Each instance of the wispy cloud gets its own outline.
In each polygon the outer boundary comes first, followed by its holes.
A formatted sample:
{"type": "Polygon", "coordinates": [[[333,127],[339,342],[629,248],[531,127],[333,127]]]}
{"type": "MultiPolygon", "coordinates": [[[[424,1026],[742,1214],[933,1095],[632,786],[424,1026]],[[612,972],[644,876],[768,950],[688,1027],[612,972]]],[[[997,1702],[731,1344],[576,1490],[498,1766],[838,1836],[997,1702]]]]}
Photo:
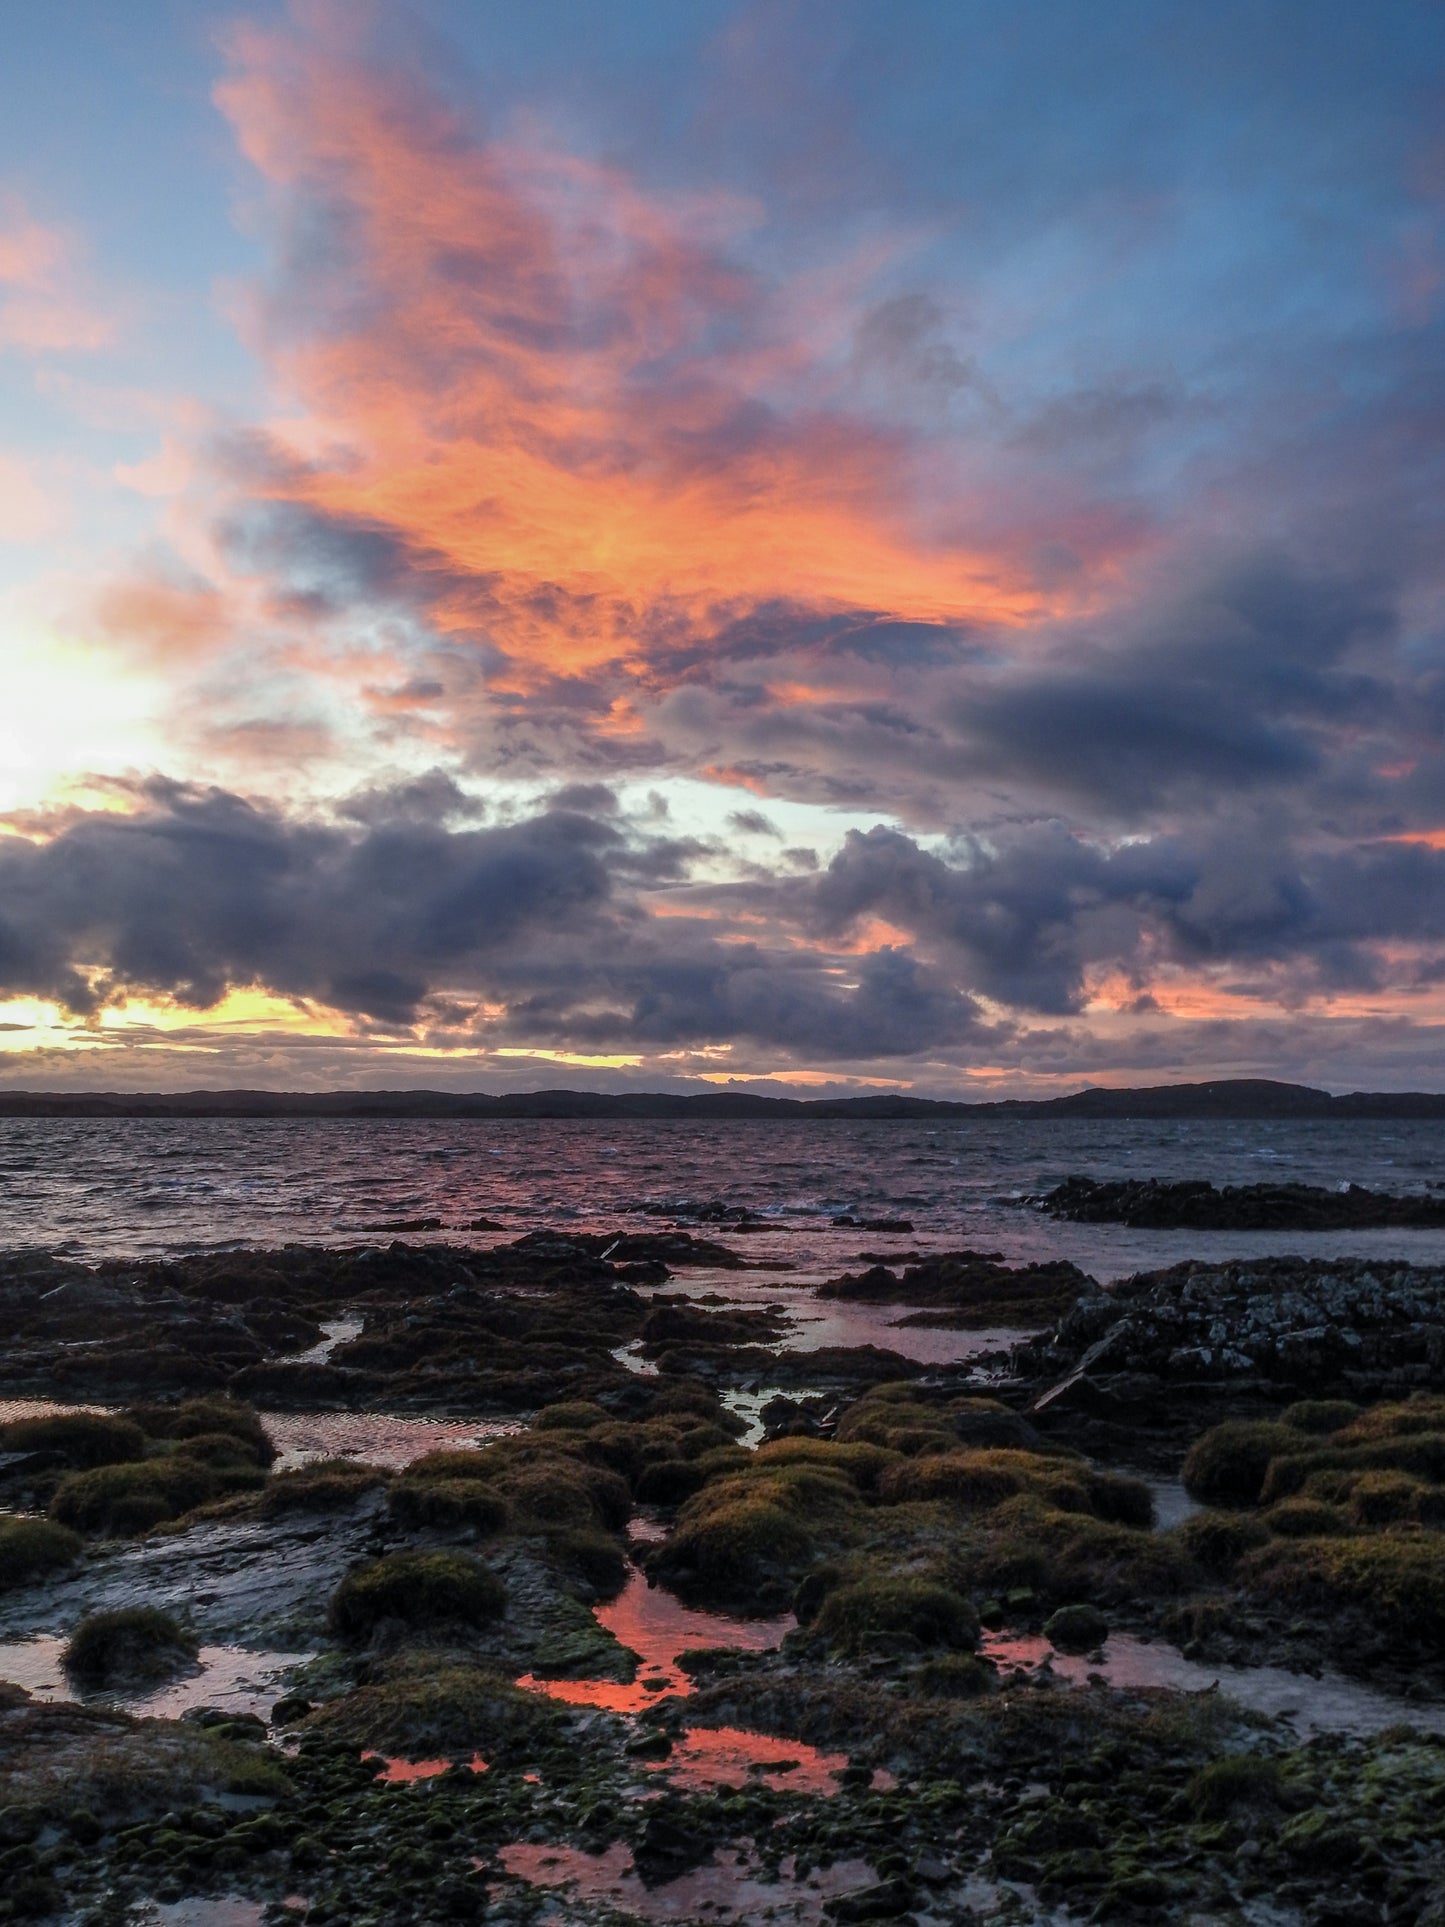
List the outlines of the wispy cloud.
{"type": "Polygon", "coordinates": [[[0,192],[0,348],[36,355],[69,352],[90,352],[106,346],[115,338],[115,316],[106,313],[87,284],[79,243],[67,230],[34,220],[17,194],[0,192]]]}

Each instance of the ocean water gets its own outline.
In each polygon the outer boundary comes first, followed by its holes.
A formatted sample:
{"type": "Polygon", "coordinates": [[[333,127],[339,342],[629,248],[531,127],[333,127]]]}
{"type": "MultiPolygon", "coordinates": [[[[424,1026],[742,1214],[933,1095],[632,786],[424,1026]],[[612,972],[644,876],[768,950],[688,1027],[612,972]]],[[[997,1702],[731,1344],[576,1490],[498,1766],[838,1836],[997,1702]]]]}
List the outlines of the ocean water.
{"type": "Polygon", "coordinates": [[[1066,1256],[1104,1280],[1192,1256],[1213,1258],[1294,1251],[1445,1263],[1445,1231],[1297,1234],[1163,1232],[1055,1223],[1020,1201],[1067,1176],[1203,1178],[1222,1183],[1282,1180],[1416,1192],[1445,1183],[1445,1125],[1438,1122],[759,1121],[683,1122],[152,1119],[0,1120],[0,1247],[38,1246],[87,1260],[254,1245],[379,1243],[398,1236],[490,1244],[540,1226],[643,1229],[690,1221],[683,1206],[713,1201],[759,1215],[767,1229],[740,1234],[730,1227],[693,1226],[748,1254],[792,1265],[799,1284],[855,1263],[861,1252],[974,1246],[1019,1260],[1066,1256]],[[915,1229],[904,1237],[833,1225],[838,1216],[907,1218],[915,1229]],[[391,1229],[418,1218],[440,1221],[433,1231],[391,1229]],[[479,1216],[498,1222],[500,1233],[470,1230],[479,1216]]]}

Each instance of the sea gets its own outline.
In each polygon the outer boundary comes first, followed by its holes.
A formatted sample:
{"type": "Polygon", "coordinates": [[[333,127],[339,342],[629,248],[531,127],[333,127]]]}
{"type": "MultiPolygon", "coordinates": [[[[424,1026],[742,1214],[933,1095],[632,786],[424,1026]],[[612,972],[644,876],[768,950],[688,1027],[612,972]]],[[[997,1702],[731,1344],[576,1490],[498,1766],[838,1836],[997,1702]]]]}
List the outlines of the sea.
{"type": "Polygon", "coordinates": [[[1067,1257],[1103,1282],[1190,1258],[1218,1259],[1298,1252],[1445,1265],[1445,1230],[1291,1233],[1163,1231],[1056,1222],[1031,1201],[1065,1177],[1207,1179],[1219,1184],[1292,1181],[1416,1194],[1445,1185],[1445,1123],[1437,1121],[758,1120],[696,1121],[228,1119],[0,1119],[0,1249],[39,1248],[89,1262],[246,1247],[385,1244],[395,1238],[490,1246],[540,1228],[603,1230],[685,1227],[811,1282],[856,1264],[865,1255],[966,1248],[999,1253],[1011,1262],[1067,1257]],[[846,1220],[891,1219],[912,1229],[875,1235],[846,1220]],[[757,1221],[744,1232],[724,1219],[740,1211],[757,1221]]]}

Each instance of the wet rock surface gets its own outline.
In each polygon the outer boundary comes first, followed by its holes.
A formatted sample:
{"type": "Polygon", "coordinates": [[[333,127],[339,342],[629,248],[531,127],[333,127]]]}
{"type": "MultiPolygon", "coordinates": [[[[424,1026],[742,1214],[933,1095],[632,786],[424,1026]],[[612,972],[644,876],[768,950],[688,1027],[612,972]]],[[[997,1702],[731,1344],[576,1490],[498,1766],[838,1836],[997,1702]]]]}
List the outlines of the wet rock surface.
{"type": "Polygon", "coordinates": [[[597,1235],[534,1233],[492,1250],[398,1243],[333,1250],[296,1246],[276,1251],[209,1254],[166,1262],[86,1267],[39,1252],[0,1253],[0,1322],[10,1339],[0,1366],[0,1392],[97,1400],[224,1390],[275,1405],[507,1411],[563,1396],[571,1384],[611,1382],[622,1377],[611,1351],[641,1333],[649,1303],[635,1288],[665,1284],[674,1265],[737,1269],[745,1262],[724,1246],[682,1232],[597,1235]],[[362,1312],[363,1330],[320,1360],[297,1357],[322,1341],[322,1320],[342,1309],[362,1312]]]}
{"type": "Polygon", "coordinates": [[[1074,1264],[1062,1260],[1011,1267],[1003,1263],[1000,1254],[967,1250],[913,1257],[898,1270],[881,1261],[871,1262],[867,1270],[830,1279],[819,1287],[820,1298],[873,1303],[903,1303],[927,1308],[904,1322],[943,1325],[964,1329],[1009,1326],[1027,1328],[1054,1322],[1072,1307],[1081,1294],[1095,1288],[1091,1279],[1074,1264]]]}
{"type": "Polygon", "coordinates": [[[1331,1231],[1391,1228],[1437,1228],[1445,1225],[1445,1194],[1399,1196],[1354,1185],[1334,1190],[1314,1185],[1261,1183],[1218,1187],[1206,1181],[1123,1180],[1110,1182],[1072,1176],[1034,1200],[1040,1210],[1054,1217],[1082,1223],[1115,1223],[1138,1228],[1261,1231],[1331,1231]]]}

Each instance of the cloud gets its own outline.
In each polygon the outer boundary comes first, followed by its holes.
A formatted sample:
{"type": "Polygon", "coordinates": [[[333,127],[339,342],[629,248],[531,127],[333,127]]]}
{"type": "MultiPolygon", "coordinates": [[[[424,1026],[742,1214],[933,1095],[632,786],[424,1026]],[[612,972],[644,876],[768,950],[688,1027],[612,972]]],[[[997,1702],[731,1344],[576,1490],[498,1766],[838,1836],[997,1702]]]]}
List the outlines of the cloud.
{"type": "Polygon", "coordinates": [[[35,543],[51,533],[63,519],[60,507],[34,472],[34,464],[0,450],[0,542],[35,543]]]}
{"type": "MultiPolygon", "coordinates": [[[[439,633],[500,652],[514,686],[616,664],[629,679],[657,669],[674,646],[704,649],[746,610],[787,596],[814,611],[883,610],[895,621],[1006,620],[1041,606],[1024,573],[955,539],[940,544],[924,534],[927,478],[913,469],[910,440],[832,393],[821,348],[795,332],[798,291],[743,263],[743,243],[760,210],[727,194],[659,195],[608,164],[479,126],[415,67],[366,65],[349,22],[343,36],[236,28],[218,100],[264,183],[279,270],[255,311],[254,338],[306,421],[250,443],[247,514],[232,531],[236,547],[307,595],[402,594],[415,600],[439,633]]],[[[931,307],[906,299],[867,310],[862,334],[874,353],[935,383],[946,373],[931,307]]]]}
{"type": "Polygon", "coordinates": [[[101,312],[83,289],[76,242],[65,230],[40,223],[29,215],[17,194],[0,192],[0,348],[35,354],[94,351],[111,343],[115,333],[114,318],[101,312]]]}

